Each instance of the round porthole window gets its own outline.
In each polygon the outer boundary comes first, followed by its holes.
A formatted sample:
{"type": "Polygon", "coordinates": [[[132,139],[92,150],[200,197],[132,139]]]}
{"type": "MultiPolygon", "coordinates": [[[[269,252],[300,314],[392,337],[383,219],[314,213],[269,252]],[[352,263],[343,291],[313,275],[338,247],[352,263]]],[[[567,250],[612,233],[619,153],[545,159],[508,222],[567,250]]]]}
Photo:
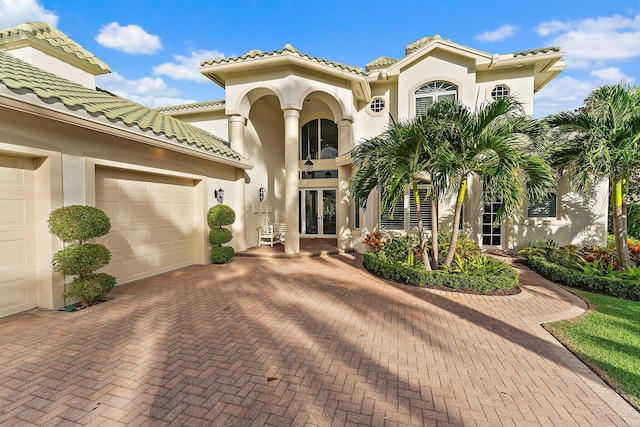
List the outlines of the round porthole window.
{"type": "Polygon", "coordinates": [[[382,98],[377,97],[373,99],[370,104],[370,110],[374,113],[379,113],[385,110],[385,100],[382,98]]]}

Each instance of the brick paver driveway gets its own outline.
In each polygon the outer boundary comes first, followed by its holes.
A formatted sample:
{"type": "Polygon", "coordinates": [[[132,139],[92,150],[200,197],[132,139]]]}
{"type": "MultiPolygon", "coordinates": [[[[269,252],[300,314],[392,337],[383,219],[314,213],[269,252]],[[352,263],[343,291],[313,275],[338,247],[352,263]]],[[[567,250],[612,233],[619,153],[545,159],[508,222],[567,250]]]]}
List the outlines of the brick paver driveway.
{"type": "Polygon", "coordinates": [[[359,259],[348,254],[331,257],[296,260],[240,258],[224,266],[194,266],[116,288],[110,301],[77,313],[36,311],[0,320],[0,425],[71,425],[80,424],[103,425],[510,425],[640,425],[640,415],[550,337],[538,322],[577,315],[584,310],[580,302],[529,273],[523,294],[511,297],[484,297],[415,289],[376,279],[361,269],[359,259]]]}

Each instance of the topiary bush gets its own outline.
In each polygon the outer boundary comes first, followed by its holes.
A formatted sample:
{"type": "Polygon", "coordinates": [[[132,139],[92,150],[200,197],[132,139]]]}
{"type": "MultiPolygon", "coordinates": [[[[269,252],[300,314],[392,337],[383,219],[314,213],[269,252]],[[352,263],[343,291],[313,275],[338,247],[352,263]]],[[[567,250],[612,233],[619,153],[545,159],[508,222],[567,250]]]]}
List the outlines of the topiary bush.
{"type": "Polygon", "coordinates": [[[232,240],[232,232],[224,226],[232,225],[235,220],[235,213],[232,208],[226,205],[220,204],[210,208],[207,215],[207,221],[211,230],[209,234],[209,240],[212,245],[211,254],[211,262],[215,264],[220,264],[229,262],[235,254],[233,247],[227,246],[221,246],[226,243],[232,240]]]}
{"type": "Polygon", "coordinates": [[[91,305],[114,287],[116,282],[116,278],[105,273],[92,274],[92,272],[108,264],[111,259],[111,253],[104,245],[92,243],[86,243],[87,240],[105,235],[109,232],[111,225],[109,218],[103,211],[95,207],[79,205],[73,205],[54,210],[50,214],[48,222],[50,232],[58,237],[64,242],[70,244],[53,255],[52,263],[54,271],[58,272],[66,276],[76,276],[68,286],[63,296],[67,298],[80,298],[83,307],[91,305]]]}
{"type": "Polygon", "coordinates": [[[76,242],[80,243],[93,238],[104,236],[110,231],[111,225],[109,217],[101,210],[92,206],[78,205],[73,205],[57,209],[51,212],[48,220],[50,232],[58,237],[64,242],[76,242]]]}

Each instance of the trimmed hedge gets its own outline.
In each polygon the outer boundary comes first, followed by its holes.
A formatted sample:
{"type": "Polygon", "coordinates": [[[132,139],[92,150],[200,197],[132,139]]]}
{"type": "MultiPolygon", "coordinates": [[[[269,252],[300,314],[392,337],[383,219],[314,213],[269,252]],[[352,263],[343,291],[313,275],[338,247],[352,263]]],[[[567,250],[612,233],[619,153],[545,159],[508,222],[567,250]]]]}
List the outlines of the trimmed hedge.
{"type": "Polygon", "coordinates": [[[564,285],[589,291],[595,291],[619,298],[640,301],[640,281],[632,280],[626,280],[614,277],[596,276],[568,268],[548,261],[540,257],[532,256],[526,258],[529,265],[532,269],[547,279],[564,285]]]}
{"type": "Polygon", "coordinates": [[[229,262],[233,257],[235,255],[235,251],[233,247],[229,246],[216,246],[211,249],[210,259],[213,264],[221,264],[229,262]]]}
{"type": "Polygon", "coordinates": [[[214,228],[210,230],[209,236],[209,240],[211,244],[216,245],[220,245],[228,242],[232,240],[232,233],[230,229],[224,228],[214,228]]]}
{"type": "MultiPolygon", "coordinates": [[[[462,274],[448,272],[441,270],[431,271],[419,270],[414,267],[410,267],[398,262],[390,263],[380,259],[374,253],[368,252],[364,252],[363,257],[364,265],[369,271],[386,279],[404,282],[408,284],[419,286],[443,286],[454,289],[484,292],[499,291],[508,291],[519,285],[519,277],[517,271],[511,267],[504,275],[495,275],[473,276],[462,274]]],[[[492,260],[498,263],[502,261],[496,260],[492,260]]]]}
{"type": "Polygon", "coordinates": [[[109,217],[101,210],[92,206],[78,205],[71,205],[51,211],[48,221],[50,232],[58,237],[64,242],[81,242],[94,238],[106,235],[110,231],[111,225],[109,217]]]}
{"type": "Polygon", "coordinates": [[[77,297],[81,298],[83,306],[87,306],[91,304],[113,289],[116,283],[116,278],[105,273],[98,273],[96,274],[89,274],[75,280],[67,286],[67,289],[63,295],[66,298],[72,298],[77,297]]]}
{"type": "Polygon", "coordinates": [[[82,277],[108,264],[111,259],[111,253],[103,244],[88,244],[73,244],[66,247],[54,254],[52,261],[54,271],[56,271],[66,276],[77,275],[82,277]]]}

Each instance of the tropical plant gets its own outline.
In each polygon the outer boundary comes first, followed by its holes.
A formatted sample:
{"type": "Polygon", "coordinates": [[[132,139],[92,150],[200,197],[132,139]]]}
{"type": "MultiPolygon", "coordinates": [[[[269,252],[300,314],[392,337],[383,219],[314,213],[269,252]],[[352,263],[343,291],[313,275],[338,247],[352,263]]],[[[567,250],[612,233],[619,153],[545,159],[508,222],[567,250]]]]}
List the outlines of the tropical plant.
{"type": "Polygon", "coordinates": [[[73,205],[51,211],[48,221],[50,232],[69,245],[53,255],[53,270],[67,276],[76,276],[68,286],[63,295],[66,298],[80,297],[83,307],[93,304],[116,285],[116,278],[105,273],[93,274],[94,271],[108,264],[111,259],[111,253],[103,244],[85,243],[88,240],[105,235],[109,232],[111,225],[109,218],[102,210],[91,206],[73,205]]]}
{"type": "Polygon", "coordinates": [[[484,194],[491,199],[501,198],[502,202],[496,221],[500,221],[507,214],[514,214],[522,208],[526,196],[538,201],[555,186],[554,172],[544,160],[532,151],[536,139],[544,135],[543,126],[536,120],[525,115],[520,104],[510,96],[481,105],[474,112],[458,102],[447,100],[438,101],[428,109],[426,115],[432,120],[437,141],[446,144],[447,149],[440,151],[431,167],[434,183],[457,194],[452,226],[451,241],[444,263],[446,267],[453,261],[458,235],[458,226],[470,176],[475,176],[482,181],[484,194]]]}
{"type": "Polygon", "coordinates": [[[386,241],[380,232],[376,230],[367,234],[363,242],[363,243],[367,248],[370,252],[377,253],[381,251],[385,247],[386,241]]]}
{"type": "Polygon", "coordinates": [[[353,150],[352,155],[356,171],[351,180],[351,188],[353,197],[356,204],[365,209],[369,195],[376,189],[380,189],[382,193],[381,204],[381,211],[393,215],[392,209],[396,201],[404,192],[405,187],[410,186],[413,190],[416,212],[420,252],[426,270],[432,269],[426,243],[420,200],[421,195],[418,189],[418,183],[424,182],[432,161],[431,144],[424,131],[429,128],[424,125],[425,117],[419,117],[391,125],[380,135],[363,141],[353,150]]]}
{"type": "Polygon", "coordinates": [[[616,249],[620,265],[625,269],[629,267],[629,257],[627,245],[626,200],[627,182],[632,174],[637,172],[640,168],[640,95],[637,88],[620,84],[613,86],[603,86],[591,93],[584,101],[584,106],[576,111],[567,111],[556,114],[546,118],[549,124],[559,130],[558,135],[561,143],[552,151],[552,165],[559,170],[568,172],[572,186],[578,191],[585,195],[590,183],[608,179],[616,249]]]}
{"type": "Polygon", "coordinates": [[[210,256],[211,262],[215,264],[220,264],[229,262],[235,254],[233,247],[222,245],[232,240],[232,234],[230,230],[224,227],[232,224],[235,220],[235,212],[230,206],[219,204],[210,208],[207,214],[207,223],[211,229],[209,235],[209,240],[212,246],[210,256]]]}

